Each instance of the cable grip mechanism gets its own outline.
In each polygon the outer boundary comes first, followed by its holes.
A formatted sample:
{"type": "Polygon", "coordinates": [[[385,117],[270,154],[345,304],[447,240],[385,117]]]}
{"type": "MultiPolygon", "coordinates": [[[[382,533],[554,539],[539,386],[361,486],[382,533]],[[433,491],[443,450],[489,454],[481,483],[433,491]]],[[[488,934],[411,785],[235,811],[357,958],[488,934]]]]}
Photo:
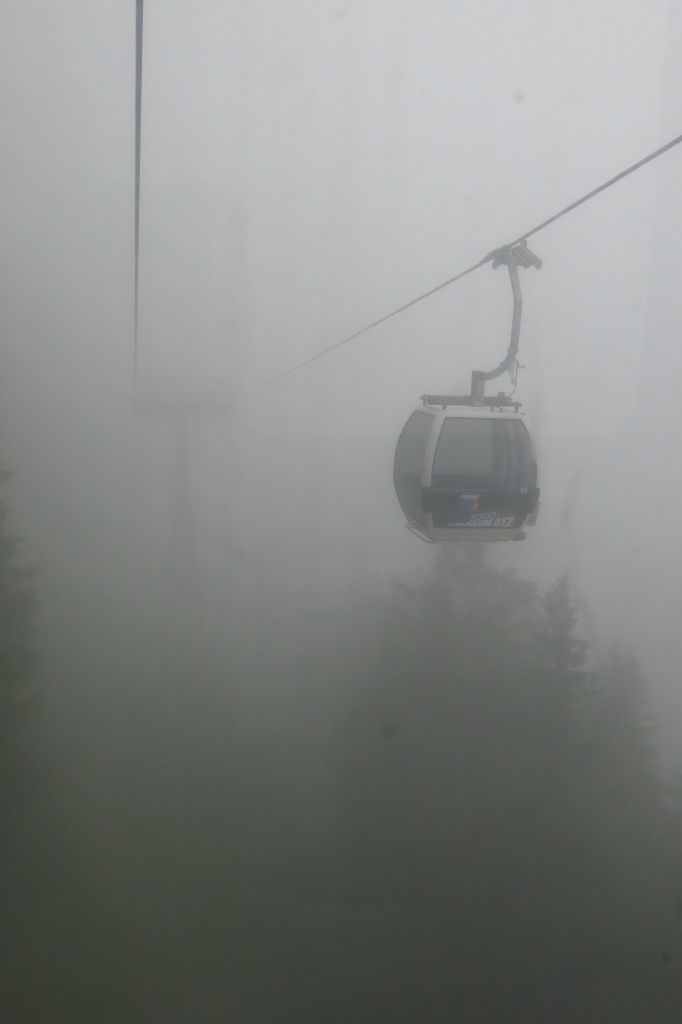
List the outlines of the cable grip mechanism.
{"type": "Polygon", "coordinates": [[[518,270],[519,266],[525,269],[532,267],[540,270],[543,262],[528,248],[525,238],[514,245],[502,247],[493,251],[487,258],[495,269],[503,265],[507,265],[514,302],[510,342],[505,358],[494,370],[488,371],[476,370],[472,372],[471,398],[473,404],[483,404],[485,400],[485,381],[497,378],[506,372],[513,373],[517,365],[522,307],[522,296],[518,270]]]}

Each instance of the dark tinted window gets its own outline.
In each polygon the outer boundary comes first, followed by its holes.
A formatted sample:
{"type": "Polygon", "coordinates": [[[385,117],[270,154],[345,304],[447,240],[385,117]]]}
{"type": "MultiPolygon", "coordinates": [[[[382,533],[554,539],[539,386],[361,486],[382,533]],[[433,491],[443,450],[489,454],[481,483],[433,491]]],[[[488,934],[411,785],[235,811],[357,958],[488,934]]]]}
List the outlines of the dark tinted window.
{"type": "Polygon", "coordinates": [[[526,494],[536,486],[536,473],[535,456],[531,440],[527,430],[522,422],[515,420],[504,420],[495,426],[499,429],[498,453],[495,462],[496,473],[494,483],[494,488],[502,499],[514,499],[519,495],[526,494]]]}
{"type": "Polygon", "coordinates": [[[494,448],[493,428],[498,425],[488,419],[464,418],[451,418],[444,421],[435,453],[432,480],[432,486],[436,488],[488,488],[493,470],[494,448]]]}
{"type": "Polygon", "coordinates": [[[407,517],[423,522],[424,516],[421,500],[421,486],[424,456],[429,435],[433,421],[433,416],[425,412],[415,411],[407,422],[400,436],[396,449],[394,463],[394,482],[401,507],[407,517]]]}
{"type": "Polygon", "coordinates": [[[436,489],[475,489],[501,500],[515,500],[526,490],[535,486],[535,459],[529,434],[521,421],[504,419],[452,418],[444,421],[435,454],[431,485],[436,489]]]}

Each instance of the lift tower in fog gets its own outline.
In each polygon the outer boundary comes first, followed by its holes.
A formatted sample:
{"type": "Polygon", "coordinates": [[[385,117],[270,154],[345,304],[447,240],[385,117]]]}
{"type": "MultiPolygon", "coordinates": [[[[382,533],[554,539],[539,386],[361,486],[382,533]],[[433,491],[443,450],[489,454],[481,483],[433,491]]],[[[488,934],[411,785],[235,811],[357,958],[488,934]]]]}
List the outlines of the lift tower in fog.
{"type": "MultiPolygon", "coordinates": [[[[225,422],[233,412],[234,400],[217,379],[197,380],[196,372],[171,380],[167,375],[169,353],[160,352],[162,367],[153,367],[153,385],[148,381],[143,341],[139,330],[142,127],[144,0],[136,0],[135,83],[135,182],[134,321],[135,413],[140,417],[162,419],[170,427],[173,447],[172,482],[169,504],[171,519],[171,548],[169,560],[174,588],[183,588],[183,605],[198,609],[199,569],[192,495],[192,429],[195,424],[225,422]]],[[[182,226],[183,215],[206,233],[204,257],[191,268],[197,280],[205,281],[208,274],[219,313],[217,330],[228,361],[232,347],[245,344],[247,292],[245,194],[234,184],[241,179],[237,170],[225,185],[225,195],[198,183],[185,190],[155,186],[153,199],[162,201],[164,221],[182,226]],[[227,205],[232,214],[224,219],[216,214],[227,205]],[[222,231],[218,246],[208,245],[222,231]]],[[[236,53],[246,55],[230,63],[229,74],[235,85],[231,112],[224,129],[232,134],[227,143],[243,162],[248,152],[248,105],[245,101],[249,79],[244,61],[248,61],[248,39],[237,38],[236,53]]],[[[205,340],[197,326],[204,311],[197,310],[187,319],[195,324],[183,341],[190,356],[190,364],[200,365],[205,340]]],[[[184,300],[191,303],[197,292],[189,285],[184,300]]],[[[245,11],[242,28],[248,29],[250,14],[245,11]]]]}

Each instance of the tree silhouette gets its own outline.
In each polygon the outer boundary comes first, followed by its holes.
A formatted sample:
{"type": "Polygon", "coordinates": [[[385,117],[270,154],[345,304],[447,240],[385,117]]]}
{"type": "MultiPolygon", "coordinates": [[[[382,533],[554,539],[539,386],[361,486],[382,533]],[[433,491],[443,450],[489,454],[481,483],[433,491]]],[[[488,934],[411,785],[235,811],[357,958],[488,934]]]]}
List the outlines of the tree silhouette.
{"type": "MultiPolygon", "coordinates": [[[[32,704],[31,683],[35,661],[33,638],[37,596],[35,581],[37,570],[16,564],[21,540],[8,530],[9,506],[7,495],[0,496],[0,732],[17,725],[25,716],[27,709],[32,704]]],[[[0,470],[0,485],[5,485],[12,474],[6,470],[0,470]]]]}
{"type": "Polygon", "coordinates": [[[576,636],[577,615],[570,593],[568,576],[564,573],[551,587],[542,599],[542,604],[544,612],[540,645],[538,653],[541,659],[557,672],[567,675],[572,672],[580,673],[585,665],[587,653],[587,643],[576,636]]]}
{"type": "MultiPolygon", "coordinates": [[[[356,694],[365,714],[355,713],[349,734],[346,815],[347,899],[387,908],[403,907],[426,946],[419,955],[442,965],[436,984],[443,1009],[439,1020],[634,1022],[675,1018],[680,997],[661,975],[661,955],[671,957],[671,831],[649,742],[650,730],[643,681],[633,657],[613,654],[606,672],[588,668],[588,647],[580,638],[567,578],[561,577],[543,597],[530,584],[466,551],[437,553],[432,573],[419,583],[397,589],[389,611],[378,656],[356,694]]],[[[419,989],[420,979],[409,967],[415,944],[402,943],[405,986],[419,989]]]]}

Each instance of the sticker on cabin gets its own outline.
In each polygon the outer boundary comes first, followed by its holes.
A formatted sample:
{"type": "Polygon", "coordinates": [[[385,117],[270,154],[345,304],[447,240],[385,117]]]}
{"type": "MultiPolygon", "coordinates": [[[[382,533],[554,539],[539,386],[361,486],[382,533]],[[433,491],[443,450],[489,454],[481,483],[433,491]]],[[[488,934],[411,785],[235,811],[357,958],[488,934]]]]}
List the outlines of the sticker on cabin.
{"type": "Polygon", "coordinates": [[[496,528],[513,528],[516,524],[516,517],[512,515],[513,516],[507,516],[497,517],[492,525],[496,528]]]}
{"type": "Polygon", "coordinates": [[[467,520],[460,520],[449,523],[449,527],[480,528],[487,528],[510,529],[516,526],[516,515],[506,515],[498,516],[497,512],[493,511],[486,512],[481,512],[470,515],[467,520]]]}
{"type": "Polygon", "coordinates": [[[497,517],[495,511],[488,511],[490,512],[477,513],[472,515],[464,522],[461,525],[472,528],[490,527],[494,525],[497,517]]]}

